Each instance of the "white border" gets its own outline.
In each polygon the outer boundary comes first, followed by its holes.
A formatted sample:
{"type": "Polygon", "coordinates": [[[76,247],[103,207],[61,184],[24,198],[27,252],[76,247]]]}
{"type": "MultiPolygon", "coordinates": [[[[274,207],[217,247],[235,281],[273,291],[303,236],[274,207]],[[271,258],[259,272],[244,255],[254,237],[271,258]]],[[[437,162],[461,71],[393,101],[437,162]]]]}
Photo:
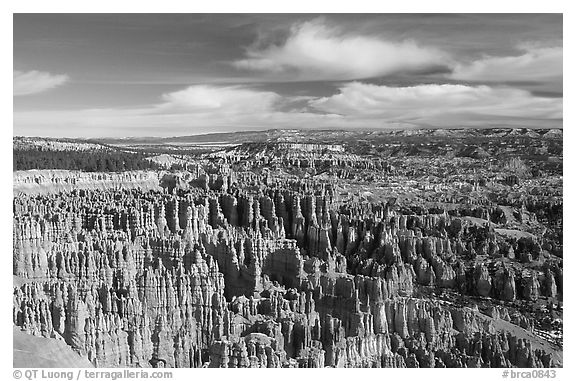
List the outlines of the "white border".
{"type": "MultiPolygon", "coordinates": [[[[1,189],[3,201],[0,205],[0,230],[2,246],[2,267],[7,273],[0,278],[4,311],[0,316],[1,325],[6,328],[1,351],[2,379],[12,380],[12,340],[7,338],[11,334],[12,276],[12,235],[12,183],[12,87],[12,70],[9,58],[13,52],[13,13],[263,13],[479,13],[564,13],[564,55],[565,59],[564,88],[565,97],[571,101],[572,80],[574,67],[572,51],[575,21],[569,1],[545,0],[527,1],[480,0],[472,4],[462,0],[421,0],[417,1],[351,0],[346,2],[334,0],[290,0],[280,3],[272,0],[264,1],[244,0],[174,1],[170,0],[138,1],[101,0],[89,2],[77,1],[31,0],[10,1],[1,19],[3,46],[8,52],[1,61],[3,67],[4,89],[2,96],[3,118],[1,145],[3,183],[1,189]]],[[[564,237],[564,250],[566,262],[564,266],[565,314],[564,369],[559,370],[557,380],[575,379],[573,355],[574,351],[574,301],[570,301],[574,283],[572,274],[574,270],[574,247],[571,237],[576,227],[573,219],[576,215],[574,196],[574,178],[572,169],[576,167],[575,151],[572,147],[576,143],[571,104],[564,111],[564,148],[564,200],[565,204],[564,237]]],[[[409,379],[415,377],[431,379],[501,380],[501,370],[487,369],[474,370],[468,369],[432,370],[384,369],[325,370],[311,369],[304,372],[299,371],[298,377],[317,377],[343,379],[364,377],[409,379]]],[[[175,370],[175,379],[211,377],[230,377],[247,379],[257,375],[272,376],[279,380],[289,380],[295,376],[287,372],[276,372],[272,375],[267,369],[238,371],[224,370],[175,370]]]]}

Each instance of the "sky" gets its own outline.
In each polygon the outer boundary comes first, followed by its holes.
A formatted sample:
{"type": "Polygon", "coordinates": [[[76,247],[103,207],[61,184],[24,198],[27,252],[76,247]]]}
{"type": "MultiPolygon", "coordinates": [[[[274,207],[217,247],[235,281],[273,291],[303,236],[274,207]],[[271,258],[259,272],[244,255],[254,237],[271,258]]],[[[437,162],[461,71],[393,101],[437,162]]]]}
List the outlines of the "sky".
{"type": "Polygon", "coordinates": [[[106,137],[173,136],[280,128],[343,129],[499,127],[562,128],[563,116],[562,59],[562,14],[131,14],[14,14],[13,93],[13,135],[57,137],[106,137]]]}

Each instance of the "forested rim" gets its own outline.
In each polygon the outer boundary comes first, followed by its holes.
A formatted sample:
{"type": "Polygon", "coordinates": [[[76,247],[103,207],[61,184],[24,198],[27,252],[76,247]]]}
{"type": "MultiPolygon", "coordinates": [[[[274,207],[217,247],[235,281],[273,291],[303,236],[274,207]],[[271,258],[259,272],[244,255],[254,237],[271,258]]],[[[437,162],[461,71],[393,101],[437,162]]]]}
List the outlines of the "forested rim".
{"type": "Polygon", "coordinates": [[[37,149],[29,149],[25,150],[13,150],[13,170],[50,169],[80,170],[90,172],[111,172],[150,169],[159,169],[158,165],[146,159],[147,155],[143,153],[131,153],[116,151],[101,151],[97,152],[83,151],[48,151],[37,149]]]}

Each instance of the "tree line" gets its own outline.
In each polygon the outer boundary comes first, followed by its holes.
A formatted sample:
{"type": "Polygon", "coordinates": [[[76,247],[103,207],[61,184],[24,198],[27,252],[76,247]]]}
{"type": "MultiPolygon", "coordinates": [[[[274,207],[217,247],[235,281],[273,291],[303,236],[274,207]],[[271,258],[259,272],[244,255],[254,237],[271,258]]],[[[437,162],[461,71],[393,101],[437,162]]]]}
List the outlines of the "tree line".
{"type": "Polygon", "coordinates": [[[79,170],[89,172],[115,172],[135,170],[154,169],[159,169],[158,165],[146,159],[146,154],[138,152],[131,153],[127,152],[115,151],[49,151],[36,148],[34,149],[19,150],[17,149],[13,150],[13,170],[52,169],[79,170]]]}

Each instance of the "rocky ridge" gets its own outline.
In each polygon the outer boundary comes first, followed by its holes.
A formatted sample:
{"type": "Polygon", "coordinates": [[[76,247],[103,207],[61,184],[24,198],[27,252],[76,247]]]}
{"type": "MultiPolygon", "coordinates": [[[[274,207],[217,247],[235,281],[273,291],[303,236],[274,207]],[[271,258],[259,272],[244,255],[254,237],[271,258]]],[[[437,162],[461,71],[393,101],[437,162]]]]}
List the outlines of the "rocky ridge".
{"type": "Polygon", "coordinates": [[[77,173],[15,173],[15,190],[25,190],[14,199],[14,277],[13,324],[29,334],[50,338],[58,336],[95,366],[251,367],[549,367],[563,364],[559,351],[536,335],[533,321],[515,313],[515,305],[546,299],[556,306],[563,296],[561,262],[550,259],[537,238],[501,236],[489,224],[479,225],[463,218],[471,214],[489,221],[499,215],[492,206],[446,210],[402,210],[391,202],[341,201],[333,183],[296,182],[249,172],[231,171],[231,162],[179,174],[123,173],[110,175],[77,173]],[[486,311],[430,296],[430,291],[497,301],[486,311]],[[520,263],[544,263],[529,270],[520,263]]]}

